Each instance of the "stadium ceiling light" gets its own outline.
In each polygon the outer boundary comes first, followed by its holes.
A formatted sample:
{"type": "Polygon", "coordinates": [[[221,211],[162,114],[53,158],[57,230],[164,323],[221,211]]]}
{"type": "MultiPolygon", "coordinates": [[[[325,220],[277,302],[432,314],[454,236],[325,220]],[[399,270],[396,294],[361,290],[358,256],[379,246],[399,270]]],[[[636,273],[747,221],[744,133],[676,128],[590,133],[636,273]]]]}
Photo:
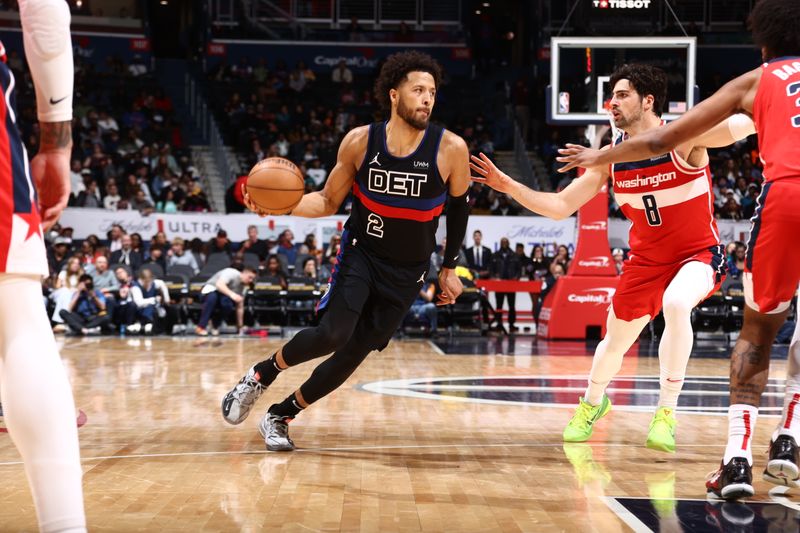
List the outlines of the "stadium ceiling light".
{"type": "Polygon", "coordinates": [[[481,14],[481,10],[480,9],[476,9],[475,12],[476,15],[480,15],[481,14]]]}
{"type": "Polygon", "coordinates": [[[168,5],[168,0],[160,0],[160,5],[164,6],[168,5]]]}
{"type": "Polygon", "coordinates": [[[490,7],[490,3],[488,2],[484,2],[483,1],[482,6],[487,8],[490,7]]]}

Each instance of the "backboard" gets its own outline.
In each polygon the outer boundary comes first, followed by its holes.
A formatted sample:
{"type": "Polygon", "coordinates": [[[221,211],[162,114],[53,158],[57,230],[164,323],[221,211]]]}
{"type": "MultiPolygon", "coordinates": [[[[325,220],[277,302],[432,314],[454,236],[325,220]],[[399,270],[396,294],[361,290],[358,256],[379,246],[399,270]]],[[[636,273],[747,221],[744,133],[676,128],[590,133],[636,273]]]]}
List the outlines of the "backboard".
{"type": "Polygon", "coordinates": [[[668,95],[663,117],[668,120],[674,120],[697,103],[699,92],[695,84],[696,39],[692,37],[563,37],[551,39],[551,79],[546,95],[547,117],[548,123],[566,125],[608,124],[608,115],[605,109],[611,97],[610,77],[614,70],[625,63],[646,63],[662,68],[668,75],[668,95]]]}

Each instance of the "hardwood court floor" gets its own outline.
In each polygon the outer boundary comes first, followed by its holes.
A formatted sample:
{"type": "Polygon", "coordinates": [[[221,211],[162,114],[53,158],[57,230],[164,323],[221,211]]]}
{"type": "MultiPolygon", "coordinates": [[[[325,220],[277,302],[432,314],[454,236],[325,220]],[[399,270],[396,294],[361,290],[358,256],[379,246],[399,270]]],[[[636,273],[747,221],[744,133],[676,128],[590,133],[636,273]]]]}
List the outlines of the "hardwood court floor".
{"type": "MultiPolygon", "coordinates": [[[[650,412],[639,405],[655,402],[659,362],[635,347],[626,359],[620,375],[640,377],[615,382],[615,409],[600,423],[590,444],[563,446],[560,434],[585,383],[581,377],[590,369],[590,349],[581,344],[548,344],[518,339],[510,351],[508,341],[463,341],[441,348],[427,341],[393,341],[383,353],[373,353],[343,387],[302,414],[291,424],[291,434],[299,449],[292,453],[267,453],[255,426],[270,402],[284,398],[311,372],[314,362],[286,371],[259,402],[256,412],[240,426],[228,426],[219,415],[221,397],[251,364],[280,345],[273,339],[114,338],[64,339],[62,353],[73,384],[77,405],[88,417],[80,431],[88,521],[91,531],[615,531],[677,525],[685,502],[704,498],[704,478],[720,459],[727,421],[721,414],[680,414],[678,431],[679,451],[673,456],[643,448],[650,412]]],[[[0,531],[36,530],[34,512],[20,459],[7,434],[0,432],[0,531]]],[[[694,384],[687,408],[724,409],[728,359],[693,357],[688,376],[703,377],[694,384]]],[[[755,437],[757,501],[769,501],[768,486],[759,479],[774,419],[760,418],[755,437]]],[[[785,362],[776,360],[772,377],[783,378],[785,362]]],[[[725,515],[709,507],[709,514],[724,522],[725,515]]]]}

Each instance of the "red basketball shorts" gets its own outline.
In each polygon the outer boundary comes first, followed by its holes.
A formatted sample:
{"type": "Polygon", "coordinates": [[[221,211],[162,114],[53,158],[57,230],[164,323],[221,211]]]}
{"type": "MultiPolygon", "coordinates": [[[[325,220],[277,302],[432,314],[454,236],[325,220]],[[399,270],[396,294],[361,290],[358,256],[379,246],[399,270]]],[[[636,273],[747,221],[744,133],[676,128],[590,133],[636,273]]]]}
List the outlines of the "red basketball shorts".
{"type": "Polygon", "coordinates": [[[714,272],[714,287],[705,298],[717,291],[724,277],[726,268],[724,258],[724,249],[718,245],[697,253],[678,262],[664,265],[645,264],[637,260],[636,256],[625,262],[617,289],[612,300],[612,304],[615,316],[621,320],[630,321],[648,315],[653,318],[660,312],[665,291],[680,269],[688,262],[697,261],[709,265],[714,272]]]}
{"type": "Polygon", "coordinates": [[[762,313],[778,313],[788,308],[800,281],[800,179],[783,179],[765,184],[759,197],[752,223],[745,262],[745,273],[743,281],[746,302],[748,306],[762,313]]]}

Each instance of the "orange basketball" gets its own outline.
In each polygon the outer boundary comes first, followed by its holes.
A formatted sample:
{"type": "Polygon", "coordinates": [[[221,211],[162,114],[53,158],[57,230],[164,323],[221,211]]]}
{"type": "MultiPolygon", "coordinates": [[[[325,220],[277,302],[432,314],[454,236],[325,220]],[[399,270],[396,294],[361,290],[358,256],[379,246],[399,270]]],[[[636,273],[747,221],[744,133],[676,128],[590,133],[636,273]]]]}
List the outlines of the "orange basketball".
{"type": "Polygon", "coordinates": [[[298,167],[289,160],[279,157],[270,157],[259,162],[251,169],[246,182],[246,190],[252,202],[261,209],[266,212],[274,214],[284,214],[290,212],[300,201],[304,193],[304,179],[298,167]]]}

